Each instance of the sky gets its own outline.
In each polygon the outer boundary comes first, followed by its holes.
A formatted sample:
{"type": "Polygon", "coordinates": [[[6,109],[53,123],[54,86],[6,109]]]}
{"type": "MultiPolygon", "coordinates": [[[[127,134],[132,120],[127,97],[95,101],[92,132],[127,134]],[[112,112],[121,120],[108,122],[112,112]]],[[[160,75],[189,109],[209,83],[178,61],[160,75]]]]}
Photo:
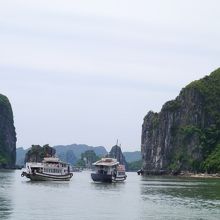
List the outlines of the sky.
{"type": "Polygon", "coordinates": [[[219,0],[187,0],[183,1],[175,0],[113,0],[109,1],[99,0],[59,0],[40,0],[36,1],[20,0],[0,1],[0,93],[8,97],[12,105],[17,136],[17,147],[29,148],[32,144],[66,145],[75,143],[96,146],[105,146],[109,151],[118,139],[123,151],[131,151],[140,150],[141,140],[141,129],[144,116],[151,110],[158,112],[166,101],[174,99],[179,93],[182,88],[192,81],[203,77],[219,67],[220,47],[220,16],[219,12],[220,4],[219,0]]]}

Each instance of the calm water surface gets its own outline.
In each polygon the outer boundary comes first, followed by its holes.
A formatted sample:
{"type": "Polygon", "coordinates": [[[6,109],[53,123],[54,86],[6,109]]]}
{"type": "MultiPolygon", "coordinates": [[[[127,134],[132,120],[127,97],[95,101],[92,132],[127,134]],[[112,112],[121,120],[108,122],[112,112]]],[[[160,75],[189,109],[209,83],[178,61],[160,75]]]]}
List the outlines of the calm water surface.
{"type": "Polygon", "coordinates": [[[143,177],[139,176],[135,173],[128,173],[128,178],[125,183],[111,184],[98,184],[91,181],[89,172],[75,173],[70,182],[31,182],[20,176],[21,172],[19,169],[15,171],[0,171],[0,219],[25,220],[36,220],[40,219],[47,220],[73,220],[108,220],[112,219],[125,220],[168,219],[220,219],[220,180],[212,179],[188,179],[161,177],[143,177]]]}

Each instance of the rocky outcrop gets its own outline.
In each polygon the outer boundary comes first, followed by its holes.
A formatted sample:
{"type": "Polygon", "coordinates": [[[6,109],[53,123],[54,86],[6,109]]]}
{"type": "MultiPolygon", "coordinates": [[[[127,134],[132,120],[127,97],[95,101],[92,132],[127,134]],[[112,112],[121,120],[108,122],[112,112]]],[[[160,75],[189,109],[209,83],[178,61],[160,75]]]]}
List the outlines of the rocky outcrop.
{"type": "Polygon", "coordinates": [[[13,114],[10,102],[6,96],[0,94],[0,168],[13,168],[15,167],[16,155],[16,134],[14,125],[13,114]]]}
{"type": "Polygon", "coordinates": [[[144,119],[142,127],[141,149],[142,155],[144,172],[150,174],[173,173],[178,173],[182,171],[192,171],[196,172],[201,171],[210,171],[208,161],[209,157],[212,153],[220,148],[218,144],[220,140],[220,69],[219,69],[202,79],[191,83],[182,90],[177,98],[164,104],[160,113],[149,112],[144,119]]]}
{"type": "Polygon", "coordinates": [[[126,169],[127,167],[127,163],[123,154],[121,150],[121,149],[122,148],[117,145],[115,145],[115,147],[114,145],[109,153],[108,157],[114,158],[117,159],[117,160],[120,164],[125,165],[126,169]]]}
{"type": "Polygon", "coordinates": [[[55,156],[56,150],[48,145],[44,145],[42,148],[40,145],[32,145],[31,149],[29,149],[25,156],[25,163],[28,162],[43,162],[41,161],[45,158],[43,157],[51,157],[55,156]]]}

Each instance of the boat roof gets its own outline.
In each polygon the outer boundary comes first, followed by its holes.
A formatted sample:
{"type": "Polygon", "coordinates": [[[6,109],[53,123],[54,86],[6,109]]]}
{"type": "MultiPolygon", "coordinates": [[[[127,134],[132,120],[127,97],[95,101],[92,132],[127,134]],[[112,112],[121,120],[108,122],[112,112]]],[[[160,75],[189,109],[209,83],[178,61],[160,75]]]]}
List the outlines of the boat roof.
{"type": "Polygon", "coordinates": [[[57,157],[45,157],[42,162],[28,162],[25,164],[30,165],[33,167],[42,167],[44,163],[50,163],[59,164],[57,163],[61,164],[70,165],[67,163],[62,161],[57,157]]]}
{"type": "Polygon", "coordinates": [[[43,167],[43,164],[38,162],[28,162],[27,161],[26,166],[37,167],[35,168],[43,167]]]}
{"type": "Polygon", "coordinates": [[[102,159],[92,164],[95,166],[110,166],[108,167],[114,166],[119,164],[120,163],[116,160],[118,159],[110,158],[102,158],[102,159]]]}
{"type": "Polygon", "coordinates": [[[54,157],[45,157],[43,160],[43,162],[57,162],[55,163],[60,162],[62,162],[58,159],[60,158],[54,157]]]}

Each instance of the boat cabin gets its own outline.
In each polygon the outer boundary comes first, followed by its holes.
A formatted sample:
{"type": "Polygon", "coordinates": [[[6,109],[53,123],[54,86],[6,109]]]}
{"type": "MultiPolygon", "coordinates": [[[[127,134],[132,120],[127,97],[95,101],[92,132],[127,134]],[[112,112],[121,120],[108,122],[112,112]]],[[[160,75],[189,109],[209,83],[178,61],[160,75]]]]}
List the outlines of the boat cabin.
{"type": "Polygon", "coordinates": [[[113,173],[117,171],[117,167],[119,166],[119,163],[116,159],[112,158],[102,158],[102,159],[92,164],[96,167],[95,168],[96,173],[101,174],[107,174],[112,175],[113,173]]]}
{"type": "Polygon", "coordinates": [[[95,173],[91,173],[91,178],[96,182],[121,182],[125,180],[127,176],[126,177],[125,170],[125,166],[118,164],[120,163],[116,160],[118,159],[110,158],[102,158],[102,159],[92,164],[95,166],[95,173]]]}
{"type": "Polygon", "coordinates": [[[40,173],[56,175],[64,175],[70,173],[70,166],[67,164],[63,162],[62,162],[57,158],[51,157],[47,157],[49,158],[43,158],[45,159],[41,162],[43,163],[32,162],[26,163],[26,168],[29,173],[40,173]]]}

